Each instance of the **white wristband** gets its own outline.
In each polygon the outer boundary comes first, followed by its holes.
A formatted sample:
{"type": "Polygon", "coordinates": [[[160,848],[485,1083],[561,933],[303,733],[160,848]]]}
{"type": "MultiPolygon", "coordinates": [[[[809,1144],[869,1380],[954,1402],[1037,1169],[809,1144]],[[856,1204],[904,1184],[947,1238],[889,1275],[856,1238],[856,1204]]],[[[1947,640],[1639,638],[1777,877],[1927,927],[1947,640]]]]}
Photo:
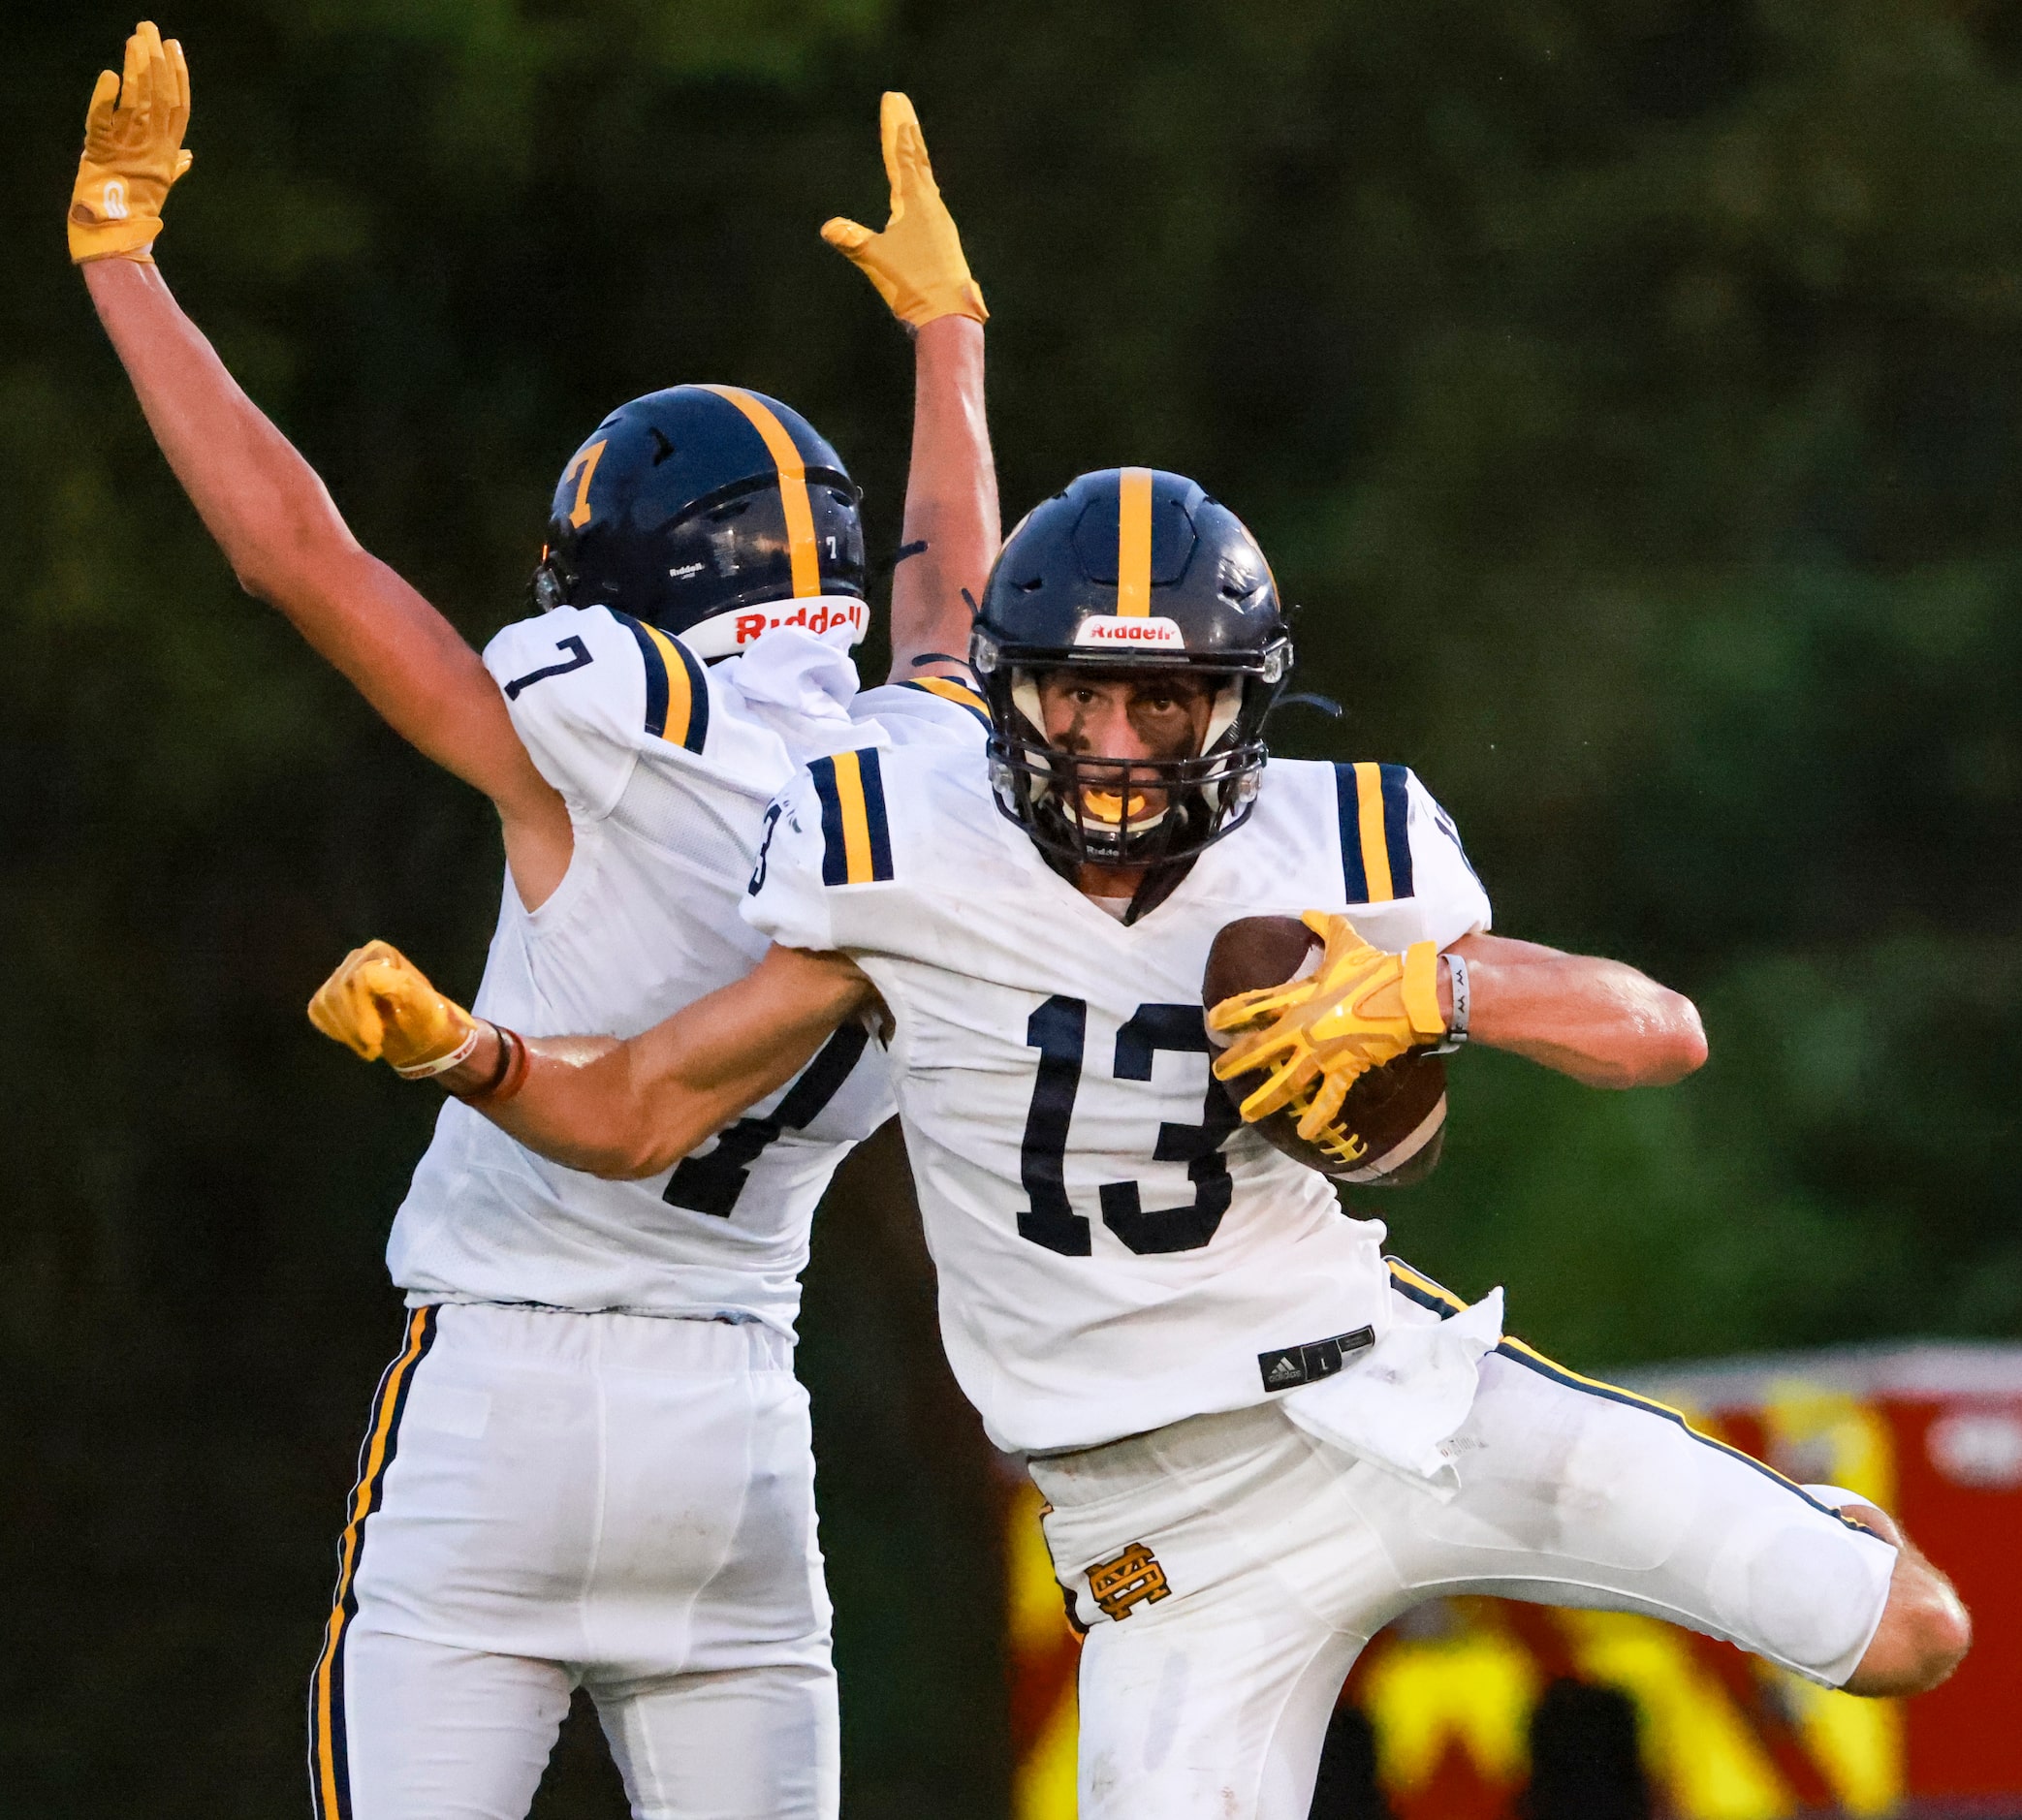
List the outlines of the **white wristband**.
{"type": "Polygon", "coordinates": [[[448,1071],[467,1059],[477,1045],[482,1024],[474,1021],[461,1043],[451,1052],[437,1059],[406,1068],[395,1067],[395,1072],[404,1080],[421,1080],[427,1079],[448,1071]]]}
{"type": "Polygon", "coordinates": [[[1469,1039],[1470,993],[1468,964],[1464,957],[1449,952],[1443,957],[1448,964],[1452,1008],[1445,1038],[1432,1052],[1436,1054],[1449,1054],[1463,1047],[1469,1039]]]}

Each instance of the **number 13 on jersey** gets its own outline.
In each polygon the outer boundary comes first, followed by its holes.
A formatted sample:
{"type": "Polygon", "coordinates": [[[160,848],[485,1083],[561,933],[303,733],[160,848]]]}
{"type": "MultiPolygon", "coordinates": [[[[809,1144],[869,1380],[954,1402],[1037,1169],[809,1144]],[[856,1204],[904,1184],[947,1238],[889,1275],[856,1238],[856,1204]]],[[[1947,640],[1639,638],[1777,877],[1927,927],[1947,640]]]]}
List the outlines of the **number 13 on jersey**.
{"type": "MultiPolygon", "coordinates": [[[[1064,1256],[1091,1255],[1091,1222],[1074,1208],[1065,1183],[1066,1154],[1088,1057],[1088,1004],[1081,999],[1055,994],[1033,1011],[1027,1024],[1027,1045],[1040,1053],[1021,1151],[1021,1176],[1030,1206],[1017,1216],[1020,1236],[1064,1256]]],[[[1185,1164],[1195,1194],[1189,1206],[1147,1209],[1138,1180],[1101,1181],[1096,1196],[1103,1224],[1133,1253],[1144,1255],[1197,1249],[1210,1243],[1232,1201],[1232,1180],[1220,1147],[1241,1122],[1225,1093],[1209,1078],[1198,1123],[1159,1121],[1147,1162],[1185,1164]]],[[[1151,1083],[1158,1051],[1208,1054],[1211,1051],[1200,1004],[1146,1003],[1117,1030],[1109,1073],[1117,1083],[1151,1083]]]]}

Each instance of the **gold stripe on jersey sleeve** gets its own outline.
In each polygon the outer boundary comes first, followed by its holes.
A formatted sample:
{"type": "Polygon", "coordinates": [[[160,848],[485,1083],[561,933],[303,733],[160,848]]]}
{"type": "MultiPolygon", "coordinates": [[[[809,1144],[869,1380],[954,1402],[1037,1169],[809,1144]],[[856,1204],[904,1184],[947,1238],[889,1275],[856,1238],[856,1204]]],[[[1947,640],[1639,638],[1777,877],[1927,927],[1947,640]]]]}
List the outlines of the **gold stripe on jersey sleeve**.
{"type": "Polygon", "coordinates": [[[663,737],[675,744],[687,745],[694,713],[693,682],[688,665],[668,636],[652,625],[639,620],[640,628],[659,655],[666,672],[667,706],[664,725],[658,730],[663,737]]]}
{"type": "Polygon", "coordinates": [[[1356,780],[1359,838],[1370,904],[1391,901],[1395,894],[1385,832],[1384,806],[1380,765],[1374,763],[1356,763],[1353,768],[1356,780]]]}
{"type": "Polygon", "coordinates": [[[775,464],[789,545],[793,593],[796,598],[813,598],[822,592],[811,505],[803,459],[789,433],[774,412],[758,397],[738,388],[711,384],[705,387],[734,405],[756,427],[775,464]]]}
{"type": "Polygon", "coordinates": [[[848,884],[871,883],[875,873],[860,755],[853,750],[835,755],[835,775],[844,844],[848,884]]]}
{"type": "Polygon", "coordinates": [[[1127,467],[1121,471],[1119,566],[1117,613],[1118,617],[1150,615],[1153,475],[1149,468],[1127,467]]]}
{"type": "Polygon", "coordinates": [[[911,678],[911,686],[934,695],[959,706],[988,716],[987,704],[978,693],[954,678],[938,676],[911,678]]]}

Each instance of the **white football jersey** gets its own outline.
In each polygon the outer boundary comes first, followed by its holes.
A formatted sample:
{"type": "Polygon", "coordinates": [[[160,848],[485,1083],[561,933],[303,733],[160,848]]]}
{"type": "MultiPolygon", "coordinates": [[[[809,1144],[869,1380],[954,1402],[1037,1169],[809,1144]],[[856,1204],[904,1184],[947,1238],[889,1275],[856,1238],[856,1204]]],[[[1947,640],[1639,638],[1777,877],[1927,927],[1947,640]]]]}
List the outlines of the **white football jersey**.
{"type": "MultiPolygon", "coordinates": [[[[806,759],[835,749],[950,741],[981,751],[986,712],[962,685],[936,680],[862,692],[845,650],[795,629],[773,633],[745,653],[708,670],[679,640],[601,607],[560,611],[505,627],[484,653],[535,765],[568,802],[576,845],[564,881],[535,911],[525,910],[509,876],[475,1011],[526,1034],[635,1033],[750,970],[766,945],[738,914],[771,800],[806,759]]],[[[636,1182],[605,1181],[538,1157],[459,1102],[448,1102],[393,1228],[388,1265],[410,1302],[486,1302],[761,1321],[791,1334],[813,1209],[843,1155],[891,1113],[883,1059],[856,1025],[838,1032],[797,1079],[663,1177],[636,1182]]]]}
{"type": "Polygon", "coordinates": [[[1166,901],[1127,927],[1061,878],[995,802],[979,750],[845,752],[813,763],[774,807],[745,911],[754,927],[783,946],[847,952],[877,986],[893,1015],[892,1077],[938,1279],[943,1339],[955,1373],[999,1448],[1030,1454],[1084,1447],[1267,1398],[1270,1367],[1289,1350],[1384,1334],[1391,1317],[1380,1223],[1344,1216],[1330,1183],[1241,1126],[1222,1087],[1211,1079],[1201,990],[1209,946],[1225,924],[1245,916],[1345,909],[1372,942],[1394,951],[1425,938],[1443,946],[1489,925],[1490,906],[1445,813],[1404,767],[1273,761],[1249,820],[1205,852],[1166,901]]]}

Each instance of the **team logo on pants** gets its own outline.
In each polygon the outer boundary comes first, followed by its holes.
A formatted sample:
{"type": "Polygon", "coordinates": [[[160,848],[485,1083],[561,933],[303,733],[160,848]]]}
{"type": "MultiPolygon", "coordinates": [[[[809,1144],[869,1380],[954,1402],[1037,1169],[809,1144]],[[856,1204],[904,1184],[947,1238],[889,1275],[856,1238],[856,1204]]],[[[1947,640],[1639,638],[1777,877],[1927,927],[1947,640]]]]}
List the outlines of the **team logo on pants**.
{"type": "Polygon", "coordinates": [[[1170,1589],[1164,1571],[1149,1548],[1141,1542],[1131,1544],[1114,1559],[1091,1566],[1087,1573],[1090,1593],[1105,1616],[1116,1621],[1127,1617],[1132,1608],[1140,1602],[1156,1602],[1169,1596],[1170,1589]]]}

